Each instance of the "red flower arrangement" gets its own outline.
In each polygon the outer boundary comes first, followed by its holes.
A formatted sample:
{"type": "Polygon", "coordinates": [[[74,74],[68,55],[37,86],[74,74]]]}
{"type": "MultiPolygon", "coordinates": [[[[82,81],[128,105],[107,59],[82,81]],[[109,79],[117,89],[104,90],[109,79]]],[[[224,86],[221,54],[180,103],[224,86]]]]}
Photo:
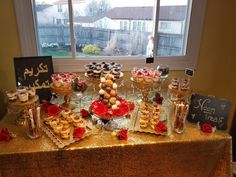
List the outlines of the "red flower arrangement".
{"type": "Polygon", "coordinates": [[[213,132],[213,128],[211,124],[209,123],[205,123],[201,126],[201,130],[206,133],[212,133],[213,132]]]}
{"type": "Polygon", "coordinates": [[[49,116],[58,116],[62,110],[59,106],[50,104],[51,103],[46,102],[45,101],[42,105],[43,110],[47,113],[48,113],[49,116]]]}
{"type": "Polygon", "coordinates": [[[119,105],[118,109],[108,109],[108,107],[103,103],[99,100],[95,100],[90,106],[90,108],[93,113],[93,114],[97,115],[102,118],[105,119],[109,120],[113,118],[111,117],[117,117],[122,116],[129,113],[130,111],[129,104],[124,99],[120,98],[117,99],[120,101],[120,105],[119,105]]]}
{"type": "Polygon", "coordinates": [[[163,97],[159,96],[155,98],[157,99],[155,100],[157,104],[162,104],[163,100],[163,97]]]}
{"type": "Polygon", "coordinates": [[[134,110],[135,106],[134,102],[128,101],[130,111],[134,110]]]}
{"type": "Polygon", "coordinates": [[[79,127],[78,128],[74,128],[73,135],[73,136],[75,139],[82,138],[85,133],[85,128],[79,127]]]}
{"type": "Polygon", "coordinates": [[[82,81],[80,81],[77,77],[72,83],[72,87],[74,91],[80,92],[83,93],[87,88],[88,87],[86,83],[82,81]]]}
{"type": "Polygon", "coordinates": [[[90,115],[89,111],[85,110],[87,109],[82,109],[81,112],[80,112],[82,117],[85,118],[90,117],[90,115]]]}
{"type": "Polygon", "coordinates": [[[128,131],[125,129],[123,129],[119,131],[118,134],[118,139],[121,140],[126,140],[127,142],[128,138],[128,134],[127,136],[128,131]]]}
{"type": "Polygon", "coordinates": [[[161,121],[159,121],[156,126],[155,129],[156,132],[166,132],[167,130],[167,126],[161,121]]]}
{"type": "Polygon", "coordinates": [[[11,139],[11,135],[10,132],[6,129],[2,129],[0,133],[0,141],[9,141],[11,139]]]}
{"type": "Polygon", "coordinates": [[[60,108],[56,105],[49,105],[47,111],[48,111],[48,115],[51,116],[58,116],[62,110],[61,108],[60,108]]]}

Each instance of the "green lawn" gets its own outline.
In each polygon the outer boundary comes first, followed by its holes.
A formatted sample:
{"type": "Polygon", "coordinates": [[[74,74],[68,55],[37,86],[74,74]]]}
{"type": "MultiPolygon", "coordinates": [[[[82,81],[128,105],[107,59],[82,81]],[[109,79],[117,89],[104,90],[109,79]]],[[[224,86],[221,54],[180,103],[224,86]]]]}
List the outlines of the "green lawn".
{"type": "MultiPolygon", "coordinates": [[[[51,51],[53,50],[48,50],[46,51],[42,51],[42,55],[47,56],[71,56],[71,52],[69,51],[63,50],[51,51]]],[[[78,52],[77,51],[77,56],[82,57],[92,56],[96,56],[97,55],[90,54],[86,54],[78,52]]]]}

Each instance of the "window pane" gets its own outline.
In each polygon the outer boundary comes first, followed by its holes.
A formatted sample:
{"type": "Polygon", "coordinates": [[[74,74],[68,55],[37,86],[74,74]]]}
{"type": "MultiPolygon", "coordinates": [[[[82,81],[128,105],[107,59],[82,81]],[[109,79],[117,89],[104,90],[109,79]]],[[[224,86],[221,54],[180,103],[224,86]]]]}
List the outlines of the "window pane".
{"type": "Polygon", "coordinates": [[[69,21],[68,4],[67,0],[35,0],[35,7],[37,27],[39,43],[40,51],[40,55],[65,56],[71,56],[71,49],[70,36],[69,21]]]}
{"type": "Polygon", "coordinates": [[[160,0],[159,26],[158,29],[158,36],[157,55],[160,56],[181,56],[185,55],[186,43],[186,36],[188,28],[187,20],[188,3],[189,0],[160,0]]]}
{"type": "Polygon", "coordinates": [[[154,0],[81,0],[73,0],[74,22],[74,27],[76,43],[77,55],[78,57],[83,56],[139,56],[146,55],[146,51],[148,42],[153,29],[153,10],[154,0]]]}

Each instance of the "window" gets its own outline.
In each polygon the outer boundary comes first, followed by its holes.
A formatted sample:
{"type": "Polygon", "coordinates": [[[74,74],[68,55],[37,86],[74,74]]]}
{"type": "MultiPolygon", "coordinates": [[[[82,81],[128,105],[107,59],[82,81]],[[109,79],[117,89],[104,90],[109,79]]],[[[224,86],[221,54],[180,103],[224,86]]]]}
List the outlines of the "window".
{"type": "Polygon", "coordinates": [[[60,19],[56,19],[56,21],[57,25],[61,25],[62,24],[62,20],[60,19]]]}
{"type": "Polygon", "coordinates": [[[154,36],[154,53],[155,63],[168,63],[172,69],[182,69],[186,67],[196,67],[200,42],[206,0],[148,0],[144,1],[140,0],[128,0],[122,1],[108,0],[34,0],[29,2],[19,3],[19,1],[15,0],[16,13],[19,27],[22,50],[23,55],[52,55],[54,59],[55,70],[58,71],[74,70],[78,71],[89,60],[100,60],[98,59],[118,61],[124,64],[125,69],[130,69],[136,65],[140,65],[145,63],[147,45],[150,36],[154,36]],[[59,6],[63,1],[63,13],[54,13],[54,8],[59,6]],[[92,44],[97,50],[83,50],[86,46],[92,44]],[[30,18],[22,19],[19,14],[23,13],[30,18]],[[42,2],[46,8],[37,8],[38,4],[42,6],[42,2]],[[65,24],[63,25],[55,25],[52,19],[57,19],[55,24],[65,24]],[[24,39],[24,33],[29,37],[24,39]]]}
{"type": "Polygon", "coordinates": [[[126,21],[120,21],[120,30],[128,30],[128,22],[126,21]]]}
{"type": "Polygon", "coordinates": [[[58,12],[62,12],[62,5],[60,4],[57,5],[58,9],[58,12]]]}

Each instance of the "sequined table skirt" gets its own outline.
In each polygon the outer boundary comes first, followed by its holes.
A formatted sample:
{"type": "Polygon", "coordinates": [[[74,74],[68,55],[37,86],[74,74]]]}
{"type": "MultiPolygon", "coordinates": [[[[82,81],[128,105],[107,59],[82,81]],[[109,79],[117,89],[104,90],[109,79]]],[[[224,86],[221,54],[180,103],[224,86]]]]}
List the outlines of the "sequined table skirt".
{"type": "Polygon", "coordinates": [[[76,176],[87,177],[163,177],[226,177],[231,176],[231,137],[226,133],[220,132],[216,132],[212,134],[207,134],[203,133],[194,125],[188,124],[185,133],[181,135],[173,134],[169,137],[157,136],[149,134],[137,133],[129,133],[128,137],[128,141],[121,141],[107,133],[93,135],[62,150],[58,150],[57,148],[45,134],[42,138],[35,140],[28,139],[22,127],[16,127],[14,123],[14,117],[8,114],[0,123],[0,128],[6,127],[13,131],[17,134],[17,138],[7,142],[0,142],[0,177],[72,177],[76,176]]]}

